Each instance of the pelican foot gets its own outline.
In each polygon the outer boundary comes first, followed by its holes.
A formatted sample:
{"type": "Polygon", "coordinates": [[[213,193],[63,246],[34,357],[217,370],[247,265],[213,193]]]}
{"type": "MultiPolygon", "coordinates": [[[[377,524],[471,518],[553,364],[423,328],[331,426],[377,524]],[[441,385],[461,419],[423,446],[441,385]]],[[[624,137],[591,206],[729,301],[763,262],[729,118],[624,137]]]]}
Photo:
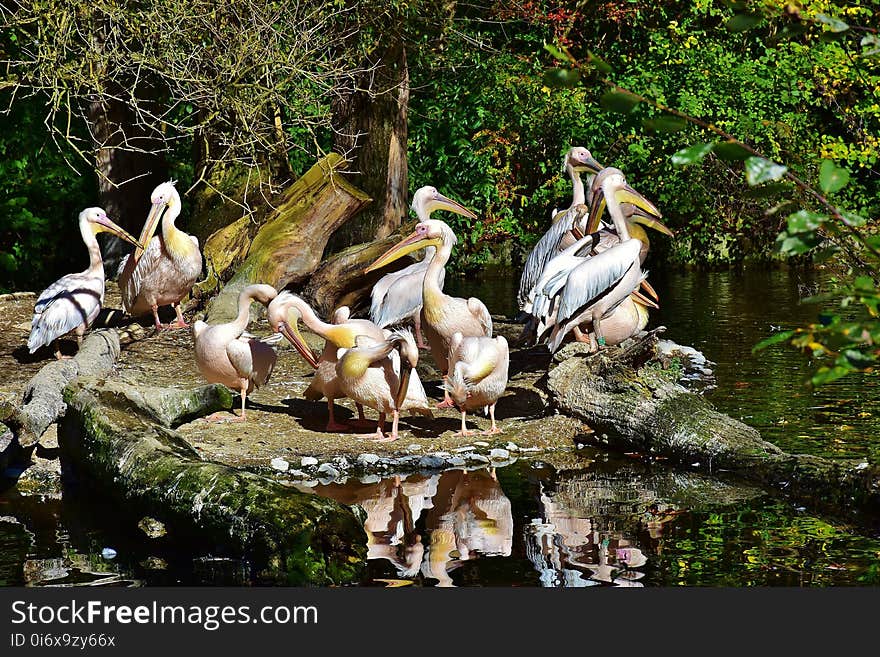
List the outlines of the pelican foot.
{"type": "Polygon", "coordinates": [[[446,400],[444,400],[444,401],[437,404],[436,404],[435,408],[439,409],[452,408],[454,407],[454,402],[450,399],[446,400]]]}
{"type": "Polygon", "coordinates": [[[475,435],[478,432],[471,430],[462,430],[458,432],[453,435],[458,436],[466,437],[475,435]]]}
{"type": "Polygon", "coordinates": [[[482,434],[487,436],[490,435],[494,435],[502,433],[502,429],[496,426],[497,427],[491,428],[481,432],[482,434]]]}
{"type": "Polygon", "coordinates": [[[57,354],[56,355],[56,359],[60,361],[65,360],[69,360],[73,359],[73,356],[67,355],[63,355],[59,353],[57,354]]]}
{"type": "Polygon", "coordinates": [[[178,321],[170,323],[167,327],[163,327],[167,330],[172,330],[184,328],[189,328],[191,324],[189,324],[184,321],[182,322],[178,321]]]}
{"type": "Polygon", "coordinates": [[[421,344],[417,343],[417,347],[420,349],[427,351],[431,351],[431,348],[429,344],[421,344]]]}
{"type": "Polygon", "coordinates": [[[372,436],[372,441],[378,443],[383,443],[392,442],[398,439],[398,435],[392,434],[383,435],[379,438],[378,433],[372,436]]]}

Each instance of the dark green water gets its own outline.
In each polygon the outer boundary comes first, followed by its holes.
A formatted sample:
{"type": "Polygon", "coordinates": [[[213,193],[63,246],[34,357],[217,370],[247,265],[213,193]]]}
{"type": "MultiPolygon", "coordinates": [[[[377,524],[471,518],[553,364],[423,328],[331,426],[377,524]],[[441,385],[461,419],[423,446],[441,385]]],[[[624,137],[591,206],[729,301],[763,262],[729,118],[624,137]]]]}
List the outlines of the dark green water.
{"type": "MultiPolygon", "coordinates": [[[[379,481],[366,480],[316,488],[312,491],[364,507],[370,554],[368,585],[407,583],[419,586],[769,586],[880,585],[880,536],[875,528],[857,527],[742,484],[669,470],[583,448],[575,461],[558,470],[540,461],[520,461],[498,470],[454,471],[379,481]]],[[[751,271],[744,273],[652,273],[651,279],[661,296],[663,310],[653,315],[650,326],[667,325],[666,337],[699,349],[713,362],[718,386],[708,395],[720,409],[758,428],[764,437],[789,450],[876,462],[880,400],[876,377],[849,377],[815,392],[802,385],[811,365],[803,355],[782,346],[752,356],[750,347],[775,329],[812,321],[817,310],[799,303],[800,297],[825,285],[821,276],[781,271],[751,271]]],[[[151,541],[106,501],[68,490],[60,500],[21,496],[12,488],[0,493],[0,585],[205,585],[258,583],[248,563],[218,558],[206,550],[174,543],[171,537],[151,541]]],[[[482,280],[450,280],[448,289],[458,295],[479,295],[494,313],[512,315],[516,280],[487,274],[482,280]]]]}

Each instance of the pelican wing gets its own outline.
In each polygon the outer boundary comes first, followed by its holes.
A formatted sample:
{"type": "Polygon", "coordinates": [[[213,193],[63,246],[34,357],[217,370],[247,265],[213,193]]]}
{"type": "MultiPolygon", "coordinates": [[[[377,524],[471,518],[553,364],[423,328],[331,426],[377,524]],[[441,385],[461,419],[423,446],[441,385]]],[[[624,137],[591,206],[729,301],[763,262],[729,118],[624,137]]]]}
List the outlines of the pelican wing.
{"type": "Polygon", "coordinates": [[[493,328],[491,315],[483,302],[479,299],[475,297],[470,297],[467,301],[468,310],[478,319],[482,327],[485,336],[492,337],[493,328]]]}
{"type": "Polygon", "coordinates": [[[570,273],[562,293],[557,318],[558,325],[572,317],[581,309],[591,305],[608,292],[623,278],[630,269],[638,264],[638,251],[640,247],[638,240],[629,240],[615,247],[590,258],[579,265],[570,273]]]}
{"type": "Polygon", "coordinates": [[[226,351],[228,357],[240,378],[252,381],[255,388],[263,385],[268,381],[276,363],[277,355],[272,346],[255,338],[246,338],[242,337],[231,341],[227,344],[226,351]]]}
{"type": "Polygon", "coordinates": [[[162,249],[160,237],[157,235],[152,238],[142,255],[137,261],[128,255],[121,267],[119,275],[119,285],[124,307],[127,313],[131,311],[142,288],[143,282],[147,276],[153,272],[160,264],[162,257],[162,249]]]}
{"type": "Polygon", "coordinates": [[[478,341],[475,341],[476,351],[475,357],[463,368],[464,375],[469,386],[476,385],[492,373],[496,368],[502,355],[500,352],[499,344],[494,340],[490,339],[482,339],[478,341]]]}
{"type": "Polygon", "coordinates": [[[32,327],[28,342],[29,352],[33,353],[41,346],[48,345],[57,338],[66,334],[82,324],[89,326],[99,312],[104,296],[104,277],[89,276],[84,273],[67,274],[45,289],[36,301],[32,321],[32,327]]]}

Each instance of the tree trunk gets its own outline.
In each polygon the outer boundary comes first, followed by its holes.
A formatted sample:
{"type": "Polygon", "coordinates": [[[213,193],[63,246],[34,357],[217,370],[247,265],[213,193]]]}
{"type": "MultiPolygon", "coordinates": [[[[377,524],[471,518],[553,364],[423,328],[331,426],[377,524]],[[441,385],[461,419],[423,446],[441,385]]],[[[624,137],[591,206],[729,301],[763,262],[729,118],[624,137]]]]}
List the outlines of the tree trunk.
{"type": "Polygon", "coordinates": [[[343,90],[333,104],[334,124],[334,149],[353,163],[345,177],[375,200],[374,204],[362,214],[357,222],[349,223],[336,233],[328,246],[328,252],[333,253],[353,245],[384,238],[397,229],[407,214],[408,203],[407,144],[407,119],[409,99],[409,76],[405,48],[399,39],[386,49],[373,69],[354,80],[349,88],[343,90]]]}
{"type": "MultiPolygon", "coordinates": [[[[133,110],[118,100],[106,100],[91,103],[89,110],[91,130],[96,149],[96,167],[101,206],[112,219],[135,236],[139,234],[149,212],[151,191],[159,184],[169,179],[168,170],[163,153],[166,146],[160,136],[147,134],[138,124],[133,110]]],[[[114,236],[109,239],[103,251],[105,267],[109,277],[115,278],[116,265],[128,249],[123,241],[114,236]]]]}

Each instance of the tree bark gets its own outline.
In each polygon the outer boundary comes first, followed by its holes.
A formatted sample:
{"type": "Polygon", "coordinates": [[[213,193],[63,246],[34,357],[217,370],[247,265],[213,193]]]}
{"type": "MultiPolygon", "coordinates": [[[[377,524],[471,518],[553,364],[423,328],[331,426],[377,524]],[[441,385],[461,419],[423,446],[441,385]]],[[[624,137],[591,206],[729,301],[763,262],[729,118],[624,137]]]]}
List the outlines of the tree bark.
{"type": "Polygon", "coordinates": [[[405,47],[399,38],[387,48],[378,59],[374,68],[351,82],[351,87],[342,90],[333,104],[334,149],[352,162],[347,178],[374,199],[373,205],[363,213],[357,222],[348,224],[338,231],[329,244],[329,252],[333,253],[350,246],[386,237],[397,229],[407,214],[408,203],[407,142],[407,120],[409,100],[409,76],[405,47]]]}

